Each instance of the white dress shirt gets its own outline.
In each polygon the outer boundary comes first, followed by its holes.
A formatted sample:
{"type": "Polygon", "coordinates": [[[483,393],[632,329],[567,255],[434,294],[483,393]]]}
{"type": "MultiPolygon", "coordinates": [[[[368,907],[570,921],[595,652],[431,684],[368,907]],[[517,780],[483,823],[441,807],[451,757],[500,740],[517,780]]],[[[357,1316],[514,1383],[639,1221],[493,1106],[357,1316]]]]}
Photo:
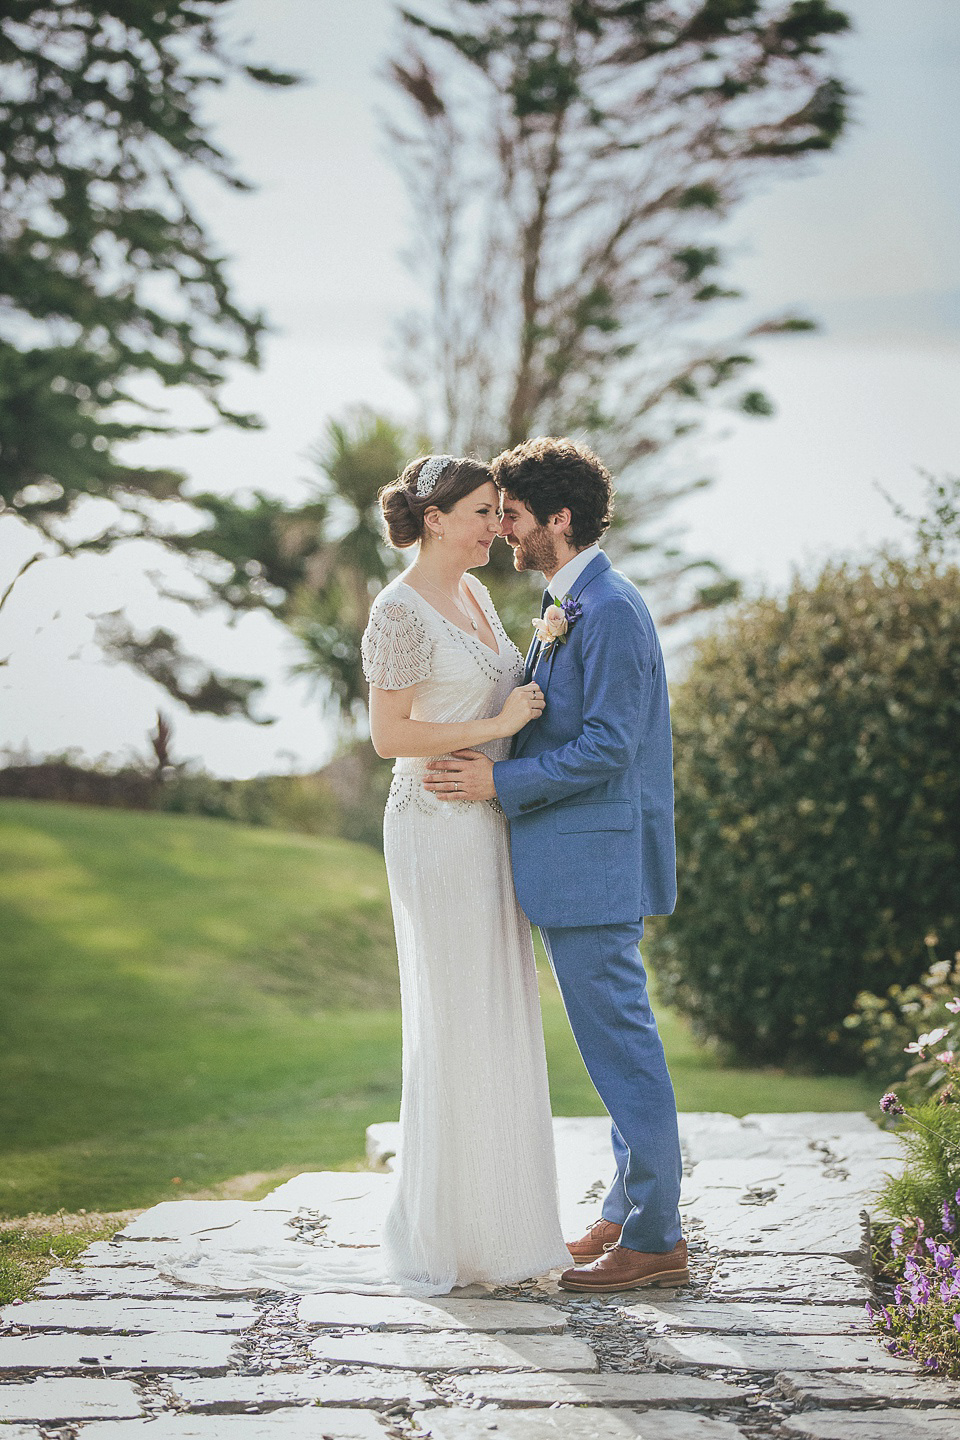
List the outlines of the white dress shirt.
{"type": "Polygon", "coordinates": [[[584,570],[601,551],[600,542],[595,542],[579,552],[574,557],[559,569],[546,585],[555,601],[570,593],[575,583],[584,570]]]}

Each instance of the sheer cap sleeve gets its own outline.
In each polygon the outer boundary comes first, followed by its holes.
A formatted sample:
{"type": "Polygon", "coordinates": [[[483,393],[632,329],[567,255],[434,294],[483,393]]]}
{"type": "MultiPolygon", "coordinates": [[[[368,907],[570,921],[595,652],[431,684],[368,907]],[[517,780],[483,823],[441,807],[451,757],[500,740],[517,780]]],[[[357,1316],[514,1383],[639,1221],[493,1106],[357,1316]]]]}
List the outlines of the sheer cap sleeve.
{"type": "Polygon", "coordinates": [[[361,642],[361,655],[364,675],[369,684],[379,689],[392,690],[404,689],[425,679],[431,674],[433,645],[422,619],[411,605],[395,596],[375,603],[361,642]]]}

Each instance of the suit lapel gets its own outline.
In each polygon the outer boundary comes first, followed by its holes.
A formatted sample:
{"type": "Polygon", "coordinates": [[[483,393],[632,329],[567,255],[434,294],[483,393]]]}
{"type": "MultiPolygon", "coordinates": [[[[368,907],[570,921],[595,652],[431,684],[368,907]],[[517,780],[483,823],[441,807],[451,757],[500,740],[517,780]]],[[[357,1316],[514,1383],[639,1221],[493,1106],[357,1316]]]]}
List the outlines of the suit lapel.
{"type": "MultiPolygon", "coordinates": [[[[581,594],[591,581],[610,568],[610,561],[602,551],[590,563],[576,580],[569,594],[573,600],[578,600],[581,594]]],[[[558,650],[561,648],[559,642],[554,642],[550,647],[545,659],[541,656],[534,668],[532,675],[540,684],[542,691],[546,694],[558,650]]]]}
{"type": "MultiPolygon", "coordinates": [[[[524,670],[524,684],[536,679],[545,695],[546,695],[559,644],[554,642],[544,656],[544,650],[535,637],[527,653],[524,670]]],[[[576,601],[591,582],[611,567],[611,562],[602,551],[585,568],[568,593],[576,601]]],[[[532,730],[532,721],[515,736],[512,749],[514,755],[518,754],[532,730]]]]}
{"type": "Polygon", "coordinates": [[[526,684],[530,682],[536,662],[539,643],[535,633],[525,659],[523,674],[523,683],[526,684]]]}

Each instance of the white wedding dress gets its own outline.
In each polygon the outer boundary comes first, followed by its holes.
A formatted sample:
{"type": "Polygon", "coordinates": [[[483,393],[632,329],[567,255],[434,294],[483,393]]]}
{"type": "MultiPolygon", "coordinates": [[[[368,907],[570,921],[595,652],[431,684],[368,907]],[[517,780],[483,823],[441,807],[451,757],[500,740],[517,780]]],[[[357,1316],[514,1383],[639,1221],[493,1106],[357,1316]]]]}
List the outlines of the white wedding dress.
{"type": "MultiPolygon", "coordinates": [[[[320,1248],[295,1240],[237,1250],[188,1248],[160,1268],[181,1280],[233,1289],[339,1290],[430,1296],[473,1283],[510,1284],[571,1263],[560,1229],[555,1160],[541,1016],[529,923],[516,902],[511,875],[508,826],[497,802],[440,801],[421,785],[426,759],[401,758],[396,762],[384,818],[384,846],[399,957],[403,1018],[403,1063],[398,1176],[378,1248],[320,1248]]],[[[451,623],[400,578],[386,586],[374,603],[362,645],[364,672],[372,686],[392,690],[415,686],[411,718],[449,724],[494,716],[522,675],[522,656],[506,635],[484,585],[468,574],[466,582],[490,621],[499,651],[451,623]]],[[[508,755],[510,742],[502,739],[482,747],[494,760],[508,755]]]]}

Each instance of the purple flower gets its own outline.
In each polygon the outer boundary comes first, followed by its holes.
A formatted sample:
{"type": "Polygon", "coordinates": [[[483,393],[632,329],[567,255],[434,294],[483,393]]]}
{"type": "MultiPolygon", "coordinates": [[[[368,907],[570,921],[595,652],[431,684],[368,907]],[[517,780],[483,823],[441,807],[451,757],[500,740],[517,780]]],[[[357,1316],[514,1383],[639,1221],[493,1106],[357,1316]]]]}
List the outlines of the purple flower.
{"type": "Polygon", "coordinates": [[[879,1104],[882,1111],[887,1114],[896,1116],[904,1114],[904,1108],[900,1102],[895,1092],[888,1092],[880,1098],[879,1104]]]}
{"type": "Polygon", "coordinates": [[[953,1318],[953,1322],[959,1333],[960,1331],[960,1312],[954,1314],[953,1318]]]}
{"type": "Polygon", "coordinates": [[[954,1200],[957,1205],[960,1205],[960,1189],[959,1187],[955,1193],[954,1200]]]}
{"type": "Polygon", "coordinates": [[[569,623],[571,623],[582,616],[582,605],[568,594],[561,599],[559,603],[569,623]]]}
{"type": "Polygon", "coordinates": [[[939,1289],[940,1298],[945,1305],[950,1297],[950,1287],[947,1281],[945,1280],[941,1282],[939,1289]]]}
{"type": "Polygon", "coordinates": [[[927,1368],[931,1368],[935,1369],[937,1365],[936,1358],[929,1357],[924,1360],[923,1364],[927,1368]]]}
{"type": "Polygon", "coordinates": [[[930,1286],[925,1276],[919,1275],[915,1281],[911,1289],[911,1298],[915,1305],[924,1305],[929,1301],[930,1295],[930,1286]]]}
{"type": "Polygon", "coordinates": [[[956,1229],[956,1223],[952,1212],[952,1208],[948,1200],[944,1200],[942,1204],[942,1229],[944,1234],[951,1235],[955,1233],[956,1229]]]}
{"type": "Polygon", "coordinates": [[[903,1304],[903,1285],[897,1284],[894,1289],[894,1296],[895,1304],[899,1306],[903,1304]]]}
{"type": "Polygon", "coordinates": [[[891,1245],[894,1250],[900,1248],[904,1242],[904,1234],[902,1225],[898,1224],[893,1229],[891,1233],[891,1245]]]}
{"type": "Polygon", "coordinates": [[[870,1320],[874,1320],[875,1313],[871,1304],[868,1300],[864,1307],[866,1315],[870,1320]]]}

